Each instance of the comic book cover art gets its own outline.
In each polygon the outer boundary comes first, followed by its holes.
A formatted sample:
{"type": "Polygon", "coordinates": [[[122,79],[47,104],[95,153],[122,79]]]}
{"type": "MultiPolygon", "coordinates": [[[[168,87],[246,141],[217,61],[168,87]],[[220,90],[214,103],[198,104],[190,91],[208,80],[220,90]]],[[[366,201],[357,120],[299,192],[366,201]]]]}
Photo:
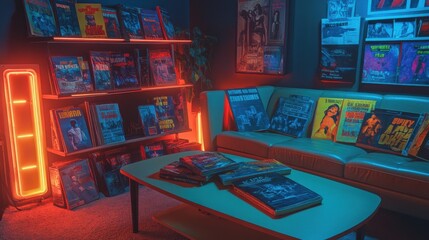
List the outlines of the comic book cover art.
{"type": "Polygon", "coordinates": [[[184,156],[179,158],[179,163],[198,175],[210,178],[216,174],[232,170],[237,169],[239,165],[239,163],[233,160],[218,152],[207,152],[206,152],[194,154],[195,155],[184,156]]]}
{"type": "Polygon", "coordinates": [[[365,113],[372,111],[375,107],[376,101],[374,100],[352,99],[344,99],[338,127],[338,132],[336,136],[336,142],[342,142],[355,143],[359,134],[360,129],[362,124],[365,113]]]}
{"type": "Polygon", "coordinates": [[[410,1],[401,0],[397,1],[374,0],[373,0],[368,1],[368,15],[372,14],[389,13],[399,12],[404,11],[410,7],[410,1]]]}
{"type": "Polygon", "coordinates": [[[91,173],[90,167],[87,159],[84,159],[66,163],[58,167],[60,173],[62,184],[64,189],[65,197],[68,209],[73,209],[77,207],[91,202],[95,200],[99,199],[99,194],[93,177],[91,173]]]}
{"type": "Polygon", "coordinates": [[[145,9],[141,9],[140,13],[143,29],[144,38],[147,39],[164,39],[163,31],[162,30],[160,21],[157,13],[156,10],[145,9]]]}
{"type": "Polygon", "coordinates": [[[367,38],[392,38],[393,36],[393,21],[391,20],[387,20],[385,21],[374,21],[368,22],[367,29],[367,38]]]}
{"type": "Polygon", "coordinates": [[[330,82],[341,82],[354,83],[356,78],[357,64],[359,45],[322,45],[321,48],[320,75],[321,81],[330,82]]]}
{"type": "Polygon", "coordinates": [[[315,104],[314,103],[314,99],[308,96],[296,95],[291,95],[287,97],[281,97],[279,98],[275,112],[271,119],[270,130],[281,133],[291,136],[296,137],[300,137],[305,136],[308,129],[309,124],[313,117],[315,104]]]}
{"type": "Polygon", "coordinates": [[[59,95],[88,92],[87,85],[84,81],[79,63],[79,57],[75,56],[52,56],[50,57],[52,73],[56,88],[59,95]]]}
{"type": "Polygon", "coordinates": [[[159,126],[161,133],[169,132],[178,129],[178,120],[175,113],[175,107],[174,100],[172,96],[159,96],[153,98],[153,102],[158,120],[159,126]]]}
{"type": "Polygon", "coordinates": [[[313,126],[312,131],[311,138],[323,139],[327,139],[335,142],[337,133],[339,121],[340,116],[343,102],[343,98],[336,98],[320,97],[317,102],[317,104],[313,120],[313,126]]]}
{"type": "Polygon", "coordinates": [[[414,38],[416,34],[416,23],[415,19],[407,19],[403,20],[397,19],[395,21],[394,19],[393,33],[393,37],[396,38],[414,38]]]}
{"type": "Polygon", "coordinates": [[[149,62],[154,84],[156,86],[173,85],[177,84],[177,77],[175,72],[175,68],[174,63],[170,51],[166,49],[150,49],[149,52],[149,62]]]}
{"type": "Polygon", "coordinates": [[[160,132],[158,120],[156,113],[155,106],[153,105],[142,105],[138,106],[139,115],[141,120],[142,125],[144,129],[145,136],[151,136],[159,134],[160,132]]]}
{"type": "Polygon", "coordinates": [[[365,44],[364,60],[363,65],[362,79],[362,83],[368,83],[397,84],[397,77],[398,65],[400,50],[400,44],[396,43],[379,43],[375,44],[365,44]]]}
{"type": "Polygon", "coordinates": [[[138,10],[137,8],[130,7],[123,5],[119,5],[118,10],[119,8],[118,14],[119,12],[119,20],[121,25],[122,33],[123,37],[127,39],[143,39],[143,33],[142,28],[140,22],[138,10]]]}
{"type": "Polygon", "coordinates": [[[135,88],[139,88],[140,86],[137,76],[137,72],[133,55],[128,52],[112,52],[110,55],[111,72],[111,76],[114,83],[114,88],[115,90],[135,88]]]}
{"type": "Polygon", "coordinates": [[[94,88],[91,74],[88,61],[83,59],[83,57],[78,57],[78,60],[81,71],[84,84],[85,84],[86,92],[90,92],[94,91],[94,88]]]}
{"type": "Polygon", "coordinates": [[[264,67],[264,55],[263,46],[267,45],[267,33],[269,17],[270,1],[268,0],[244,0],[242,1],[238,1],[237,24],[237,33],[236,56],[236,68],[237,72],[244,72],[263,73],[264,67]]]}
{"type": "Polygon", "coordinates": [[[352,17],[354,16],[355,8],[355,0],[328,0],[328,4],[327,13],[328,18],[343,18],[352,17]]]}
{"type": "Polygon", "coordinates": [[[418,84],[429,85],[429,42],[425,41],[417,42],[411,41],[409,42],[404,42],[402,43],[400,64],[399,69],[398,84],[404,84],[409,85],[418,84]]]}
{"type": "Polygon", "coordinates": [[[84,112],[80,107],[69,107],[65,108],[55,109],[56,124],[58,127],[61,137],[65,152],[69,153],[84,149],[91,148],[93,145],[85,117],[84,112]]]}
{"type": "Polygon", "coordinates": [[[100,144],[108,144],[120,142],[124,142],[126,140],[123,126],[123,122],[121,114],[119,109],[119,105],[116,103],[107,103],[105,104],[94,104],[94,109],[96,116],[97,126],[101,135],[99,136],[101,141],[100,144]]]}
{"type": "Polygon", "coordinates": [[[118,18],[117,11],[115,8],[105,7],[107,6],[102,6],[102,12],[108,38],[122,38],[122,35],[120,25],[118,18]]]}
{"type": "Polygon", "coordinates": [[[110,52],[106,51],[90,51],[90,59],[92,67],[93,73],[94,84],[95,90],[99,91],[112,90],[113,88],[113,84],[111,78],[110,52]]]}
{"type": "Polygon", "coordinates": [[[420,149],[424,147],[424,143],[426,138],[427,138],[429,131],[429,113],[424,113],[426,114],[423,114],[421,123],[417,129],[416,133],[414,136],[410,137],[410,142],[408,151],[406,153],[411,156],[415,156],[418,157],[420,149]]]}
{"type": "Polygon", "coordinates": [[[75,6],[76,0],[55,0],[55,5],[57,21],[59,29],[59,32],[61,36],[70,37],[81,37],[81,34],[77,17],[76,10],[75,6]]]}
{"type": "Polygon", "coordinates": [[[420,37],[425,37],[429,36],[429,18],[422,18],[418,19],[418,27],[417,36],[420,37]]]}
{"type": "Polygon", "coordinates": [[[76,11],[82,37],[93,38],[106,38],[107,36],[106,29],[102,12],[102,8],[101,4],[97,3],[75,3],[76,11]]]}
{"type": "Polygon", "coordinates": [[[175,161],[171,163],[164,166],[160,169],[159,174],[160,178],[190,183],[198,185],[202,185],[209,181],[208,177],[202,176],[199,175],[194,173],[189,169],[179,163],[179,161],[175,161]]]}
{"type": "Polygon", "coordinates": [[[229,106],[232,112],[236,126],[238,131],[253,131],[264,130],[268,129],[270,125],[270,121],[268,115],[262,102],[258,90],[255,88],[244,88],[240,89],[233,89],[225,90],[227,98],[229,102],[229,106]]]}
{"type": "Polygon", "coordinates": [[[49,0],[24,0],[24,4],[26,16],[27,23],[30,36],[35,37],[52,37],[57,35],[57,28],[55,19],[53,11],[49,0]]]}
{"type": "Polygon", "coordinates": [[[166,9],[163,8],[159,6],[156,6],[156,12],[157,12],[163,34],[165,39],[175,39],[175,29],[170,17],[170,16],[166,9]]]}
{"type": "Polygon", "coordinates": [[[265,46],[263,47],[264,51],[264,73],[271,74],[283,74],[284,72],[283,67],[284,69],[283,52],[283,47],[279,46],[265,46]]]}
{"type": "Polygon", "coordinates": [[[401,155],[418,123],[420,120],[420,114],[382,109],[376,109],[374,111],[365,114],[357,140],[356,145],[364,148],[382,151],[401,155]]]}
{"type": "Polygon", "coordinates": [[[137,49],[134,49],[134,54],[136,63],[136,67],[139,80],[140,83],[142,87],[147,87],[152,85],[151,78],[150,70],[149,55],[148,50],[147,48],[139,49],[135,48],[137,49]]]}
{"type": "Polygon", "coordinates": [[[159,141],[160,142],[155,142],[140,146],[143,148],[142,151],[142,159],[146,159],[150,158],[157,157],[165,155],[164,143],[163,145],[163,143],[159,141]]]}

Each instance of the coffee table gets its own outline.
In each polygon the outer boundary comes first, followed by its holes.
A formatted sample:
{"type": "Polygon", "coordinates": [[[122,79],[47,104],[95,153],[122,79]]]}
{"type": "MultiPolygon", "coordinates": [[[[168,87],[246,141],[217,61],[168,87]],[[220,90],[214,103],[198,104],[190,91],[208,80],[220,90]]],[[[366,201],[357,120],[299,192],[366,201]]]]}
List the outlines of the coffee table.
{"type": "MultiPolygon", "coordinates": [[[[184,183],[159,179],[158,172],[160,168],[184,156],[200,153],[202,151],[188,151],[149,159],[126,165],[121,168],[121,173],[130,178],[130,190],[133,232],[138,232],[138,185],[141,184],[185,203],[167,211],[156,215],[155,220],[192,239],[220,239],[213,236],[220,235],[224,240],[227,233],[221,226],[225,226],[234,229],[233,234],[238,234],[243,239],[268,239],[272,238],[325,239],[337,238],[354,231],[358,231],[357,238],[363,236],[362,231],[364,224],[371,219],[380,205],[381,199],[375,194],[348,185],[293,169],[289,177],[294,180],[320,194],[323,198],[322,204],[314,207],[299,211],[281,218],[273,219],[238,197],[229,190],[214,182],[201,186],[194,186],[184,183]],[[245,233],[252,238],[243,237],[245,233]]],[[[227,154],[225,155],[237,161],[253,161],[253,159],[227,154]]]]}

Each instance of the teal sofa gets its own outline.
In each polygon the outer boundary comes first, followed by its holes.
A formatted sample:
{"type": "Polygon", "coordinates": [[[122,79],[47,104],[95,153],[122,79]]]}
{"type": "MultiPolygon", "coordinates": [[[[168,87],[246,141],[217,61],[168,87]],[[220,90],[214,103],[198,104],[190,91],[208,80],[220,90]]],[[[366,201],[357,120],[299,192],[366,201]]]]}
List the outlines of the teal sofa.
{"type": "MultiPolygon", "coordinates": [[[[293,168],[335,180],[376,193],[382,198],[382,208],[387,209],[425,219],[429,219],[429,162],[398,155],[363,149],[352,144],[339,143],[326,140],[310,138],[310,131],[304,138],[295,138],[272,132],[242,132],[226,129],[224,122],[228,115],[224,90],[214,90],[200,93],[203,134],[205,150],[212,151],[218,151],[257,159],[274,158],[293,168]]],[[[372,99],[377,101],[376,107],[381,108],[413,112],[429,112],[429,97],[405,95],[383,94],[349,91],[327,90],[265,86],[259,86],[258,91],[270,118],[275,110],[278,97],[294,94],[310,96],[314,98],[323,97],[330,97],[364,99],[372,99]]]]}

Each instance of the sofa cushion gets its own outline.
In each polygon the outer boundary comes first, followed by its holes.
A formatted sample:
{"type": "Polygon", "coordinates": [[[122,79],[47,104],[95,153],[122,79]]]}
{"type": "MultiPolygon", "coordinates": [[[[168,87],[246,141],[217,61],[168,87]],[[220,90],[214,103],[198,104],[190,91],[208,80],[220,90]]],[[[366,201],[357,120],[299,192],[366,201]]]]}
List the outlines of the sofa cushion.
{"type": "Polygon", "coordinates": [[[292,140],[274,144],[269,150],[269,157],[276,159],[286,164],[293,165],[300,167],[335,176],[343,177],[344,166],[346,162],[355,157],[366,154],[366,151],[355,146],[337,143],[327,140],[304,138],[298,138],[292,140]]]}
{"type": "Polygon", "coordinates": [[[345,178],[391,190],[406,194],[429,199],[429,163],[424,161],[416,160],[403,156],[384,153],[378,153],[374,152],[359,156],[346,163],[345,172],[345,178]]]}
{"type": "Polygon", "coordinates": [[[268,151],[269,147],[276,143],[284,141],[292,140],[294,138],[270,132],[245,132],[229,131],[225,131],[220,133],[216,137],[216,146],[219,148],[223,148],[235,151],[258,156],[264,158],[268,158],[268,151]]]}

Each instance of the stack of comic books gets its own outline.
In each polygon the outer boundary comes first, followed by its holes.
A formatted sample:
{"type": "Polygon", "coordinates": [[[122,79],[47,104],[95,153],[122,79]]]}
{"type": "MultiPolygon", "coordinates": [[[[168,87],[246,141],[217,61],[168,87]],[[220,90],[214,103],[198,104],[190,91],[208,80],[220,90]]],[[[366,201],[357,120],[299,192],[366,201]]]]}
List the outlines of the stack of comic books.
{"type": "Polygon", "coordinates": [[[210,178],[206,176],[202,176],[193,172],[188,168],[184,166],[178,161],[175,161],[169,164],[168,164],[160,169],[159,174],[160,178],[189,183],[197,185],[202,185],[208,182],[210,178]]]}
{"type": "Polygon", "coordinates": [[[180,157],[179,160],[180,164],[186,167],[196,174],[202,176],[210,178],[218,174],[238,168],[239,164],[235,161],[218,152],[210,152],[206,152],[200,153],[188,156],[180,157]]]}

